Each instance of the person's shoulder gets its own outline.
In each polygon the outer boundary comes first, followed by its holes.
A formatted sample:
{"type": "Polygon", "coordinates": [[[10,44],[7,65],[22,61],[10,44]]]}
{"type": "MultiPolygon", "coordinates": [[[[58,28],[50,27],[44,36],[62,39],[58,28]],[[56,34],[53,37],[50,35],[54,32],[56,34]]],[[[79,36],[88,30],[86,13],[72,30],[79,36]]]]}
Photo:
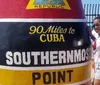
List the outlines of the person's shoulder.
{"type": "Polygon", "coordinates": [[[97,40],[98,36],[98,32],[97,34],[95,30],[92,30],[92,34],[97,40]]]}
{"type": "Polygon", "coordinates": [[[100,51],[100,37],[93,42],[95,47],[97,51],[100,51]]]}
{"type": "Polygon", "coordinates": [[[93,28],[92,33],[93,34],[97,33],[96,32],[93,28]]]}

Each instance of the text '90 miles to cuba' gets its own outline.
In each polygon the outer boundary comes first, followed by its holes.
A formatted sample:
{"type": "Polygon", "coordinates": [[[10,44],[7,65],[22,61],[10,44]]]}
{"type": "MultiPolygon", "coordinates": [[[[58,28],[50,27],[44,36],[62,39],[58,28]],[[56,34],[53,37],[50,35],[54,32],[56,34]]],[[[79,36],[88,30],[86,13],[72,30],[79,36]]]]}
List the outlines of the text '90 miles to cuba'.
{"type": "Polygon", "coordinates": [[[47,42],[65,42],[65,40],[64,35],[67,34],[71,34],[71,35],[75,33],[75,29],[71,28],[73,27],[67,28],[63,28],[60,26],[52,26],[52,25],[47,28],[45,28],[41,25],[39,26],[35,27],[37,26],[30,26],[29,30],[29,34],[32,35],[38,33],[36,34],[40,35],[40,41],[44,43],[47,42]]]}

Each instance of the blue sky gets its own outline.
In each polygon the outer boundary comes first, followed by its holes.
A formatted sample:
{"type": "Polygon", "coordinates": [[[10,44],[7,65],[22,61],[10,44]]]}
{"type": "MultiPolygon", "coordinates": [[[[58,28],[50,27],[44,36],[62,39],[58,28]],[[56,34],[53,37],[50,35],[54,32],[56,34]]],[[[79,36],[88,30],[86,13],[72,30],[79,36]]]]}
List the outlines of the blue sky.
{"type": "MultiPolygon", "coordinates": [[[[99,12],[97,13],[100,14],[100,0],[81,0],[82,2],[82,4],[89,4],[88,6],[86,5],[85,7],[87,11],[88,9],[90,13],[90,8],[91,10],[91,12],[95,13],[99,12]],[[91,9],[90,7],[90,4],[95,4],[93,5],[95,6],[92,5],[91,9]],[[95,5],[96,3],[97,5],[98,6],[95,5]],[[88,7],[88,8],[87,9],[87,7],[88,7]],[[95,11],[95,9],[96,9],[96,10],[95,11]]],[[[83,6],[84,6],[85,5],[83,5],[83,6]]]]}
{"type": "MultiPolygon", "coordinates": [[[[85,5],[85,14],[100,14],[100,5],[97,5],[96,7],[95,3],[96,4],[100,4],[100,0],[81,0],[82,2],[82,4],[90,4],[94,4],[94,5],[94,6],[92,5],[91,6],[90,8],[90,5],[85,5]],[[95,9],[96,9],[96,10],[95,11],[95,9]],[[87,10],[88,10],[88,11],[87,12],[87,10]]],[[[95,16],[86,16],[87,22],[92,22],[93,20],[97,15],[95,16]]],[[[92,25],[92,23],[89,24],[92,25]]],[[[83,6],[84,9],[84,5],[83,6]]]]}
{"type": "Polygon", "coordinates": [[[100,4],[100,0],[81,0],[83,4],[100,4]]]}

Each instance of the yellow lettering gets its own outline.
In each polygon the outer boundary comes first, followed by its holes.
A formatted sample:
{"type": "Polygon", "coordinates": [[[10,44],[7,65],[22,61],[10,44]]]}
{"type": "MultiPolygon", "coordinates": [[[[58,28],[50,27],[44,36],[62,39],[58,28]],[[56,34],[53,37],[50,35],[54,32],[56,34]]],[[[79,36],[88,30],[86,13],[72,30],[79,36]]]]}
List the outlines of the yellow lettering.
{"type": "Polygon", "coordinates": [[[40,41],[43,42],[65,42],[65,40],[63,34],[58,35],[60,34],[41,34],[40,37],[40,41]]]}
{"type": "MultiPolygon", "coordinates": [[[[57,3],[53,4],[49,4],[45,3],[44,5],[43,1],[41,4],[37,4],[33,3],[36,1],[34,0],[29,0],[29,2],[26,8],[27,9],[37,9],[41,8],[39,9],[44,8],[55,8],[64,9],[71,10],[71,9],[67,0],[63,0],[63,3],[65,4],[57,3]]],[[[44,0],[44,1],[45,1],[46,0],[44,0]]],[[[48,0],[48,1],[49,1],[50,0],[48,0]]]]}
{"type": "Polygon", "coordinates": [[[43,33],[53,33],[54,27],[56,26],[51,26],[43,33]]]}
{"type": "Polygon", "coordinates": [[[58,39],[58,34],[53,34],[53,36],[54,42],[58,42],[59,38],[58,39]]]}
{"type": "Polygon", "coordinates": [[[60,37],[59,42],[65,42],[64,36],[61,34],[60,37]]]}
{"type": "Polygon", "coordinates": [[[42,42],[46,42],[45,36],[47,36],[45,34],[41,34],[40,37],[40,41],[42,42]]]}
{"type": "Polygon", "coordinates": [[[48,42],[52,42],[53,38],[52,40],[52,34],[47,34],[47,40],[48,42]]]}
{"type": "Polygon", "coordinates": [[[38,26],[37,29],[37,33],[39,34],[43,33],[44,28],[42,27],[44,26],[38,26]]]}
{"type": "Polygon", "coordinates": [[[30,29],[29,34],[34,34],[36,31],[36,26],[31,26],[30,29]]]}

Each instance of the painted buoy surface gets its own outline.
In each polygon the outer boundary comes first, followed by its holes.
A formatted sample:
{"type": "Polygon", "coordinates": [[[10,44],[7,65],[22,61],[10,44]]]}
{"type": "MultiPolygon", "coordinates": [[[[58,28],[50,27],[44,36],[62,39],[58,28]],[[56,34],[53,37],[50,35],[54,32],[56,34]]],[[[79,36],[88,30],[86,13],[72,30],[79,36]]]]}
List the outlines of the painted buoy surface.
{"type": "Polygon", "coordinates": [[[88,32],[86,26],[86,22],[82,6],[81,0],[2,0],[0,4],[0,85],[70,85],[89,85],[90,79],[90,68],[89,64],[90,46],[90,40],[88,34],[88,32]]]}

